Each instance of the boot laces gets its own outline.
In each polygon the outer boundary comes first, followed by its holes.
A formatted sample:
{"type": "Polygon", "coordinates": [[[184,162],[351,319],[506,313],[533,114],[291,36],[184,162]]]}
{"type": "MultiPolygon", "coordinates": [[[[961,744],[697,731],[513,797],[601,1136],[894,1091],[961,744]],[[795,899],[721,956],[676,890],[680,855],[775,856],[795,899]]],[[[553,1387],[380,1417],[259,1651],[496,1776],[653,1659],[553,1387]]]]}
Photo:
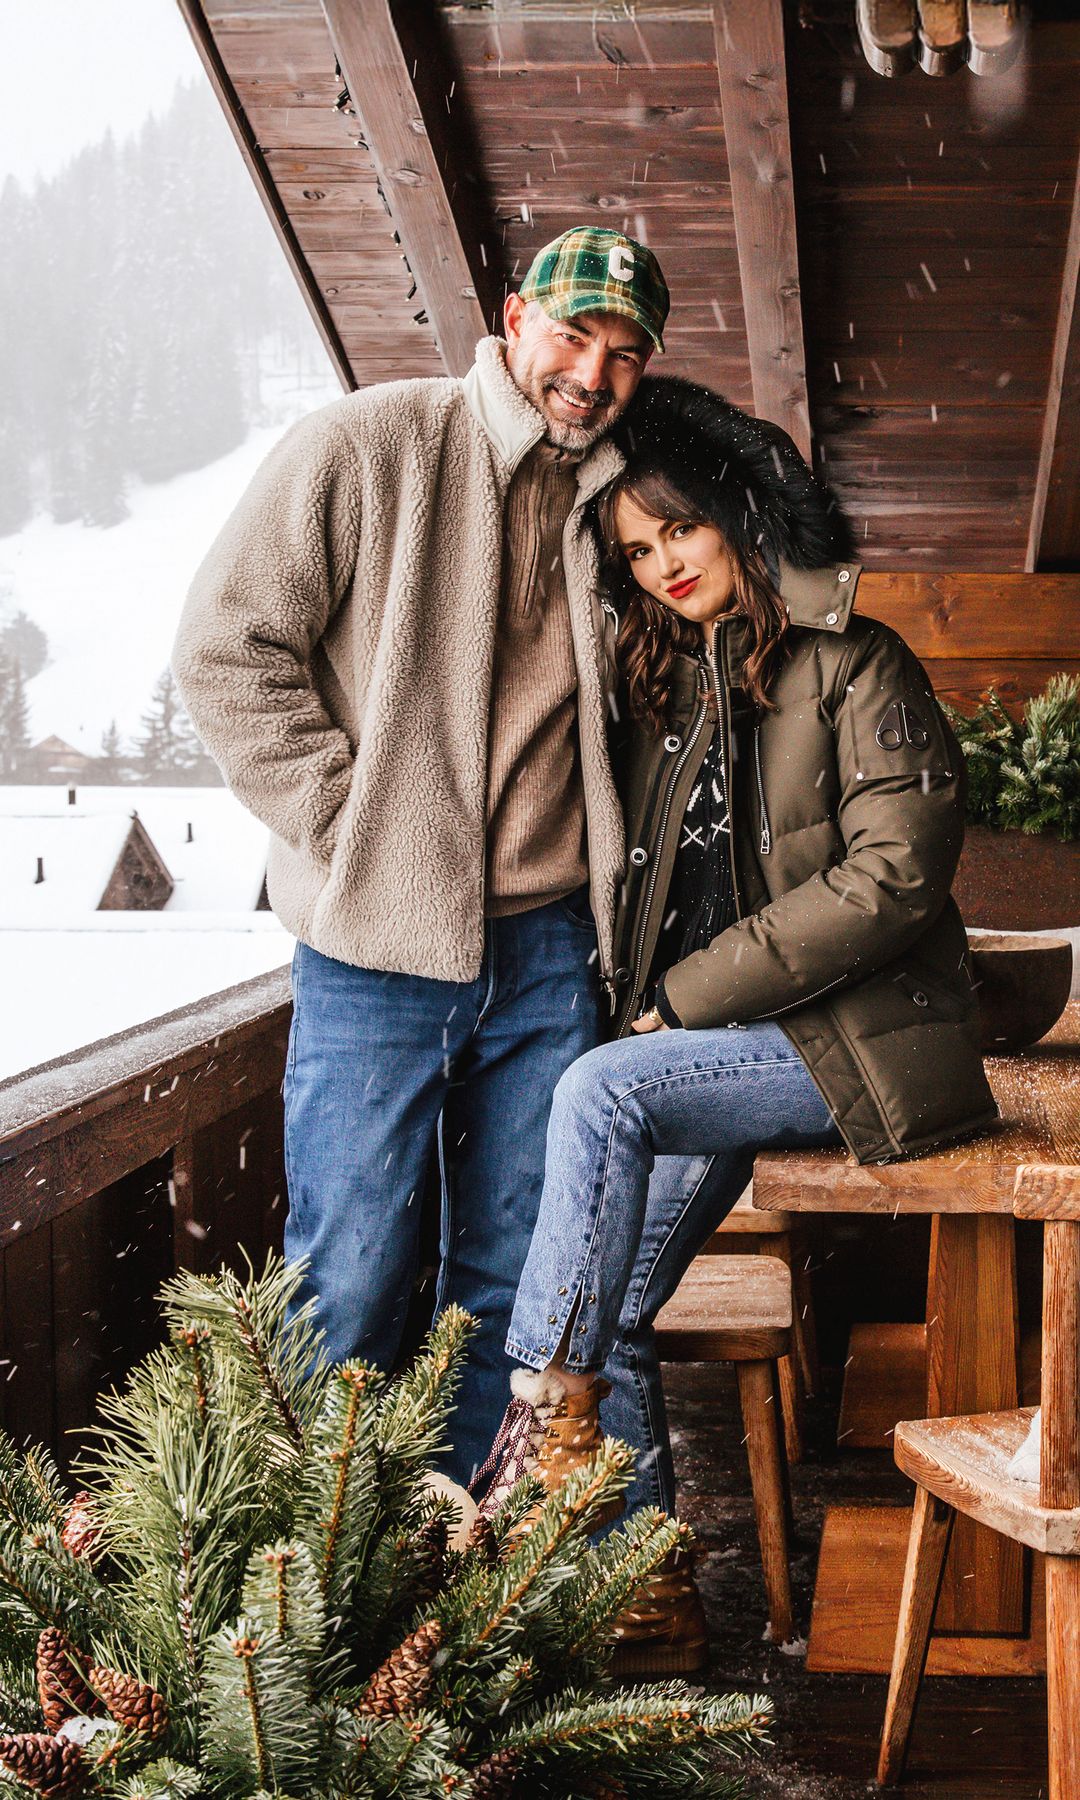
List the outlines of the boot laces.
{"type": "Polygon", "coordinates": [[[489,1454],[469,1485],[470,1493],[480,1489],[487,1478],[491,1478],[489,1490],[478,1508],[486,1517],[495,1512],[518,1481],[532,1471],[550,1419],[556,1410],[554,1402],[534,1403],[515,1395],[509,1403],[489,1454]]]}

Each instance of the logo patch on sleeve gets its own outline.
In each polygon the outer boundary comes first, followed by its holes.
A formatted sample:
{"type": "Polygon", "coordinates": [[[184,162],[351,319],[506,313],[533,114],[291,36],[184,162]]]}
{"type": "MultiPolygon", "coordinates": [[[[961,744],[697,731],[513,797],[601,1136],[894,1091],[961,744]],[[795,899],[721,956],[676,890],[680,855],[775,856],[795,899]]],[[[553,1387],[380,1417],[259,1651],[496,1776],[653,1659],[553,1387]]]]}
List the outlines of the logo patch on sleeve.
{"type": "Polygon", "coordinates": [[[928,729],[918,714],[907,702],[892,702],[886,710],[876,728],[875,737],[877,744],[886,751],[898,751],[905,743],[915,749],[925,749],[930,741],[928,729]]]}

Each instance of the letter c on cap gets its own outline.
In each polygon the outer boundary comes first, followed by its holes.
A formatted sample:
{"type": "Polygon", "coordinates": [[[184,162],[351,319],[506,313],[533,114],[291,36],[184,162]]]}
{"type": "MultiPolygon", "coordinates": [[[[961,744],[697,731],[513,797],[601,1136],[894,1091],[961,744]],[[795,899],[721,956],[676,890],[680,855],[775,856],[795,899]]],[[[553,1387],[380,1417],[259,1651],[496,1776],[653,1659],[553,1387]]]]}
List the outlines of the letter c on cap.
{"type": "Polygon", "coordinates": [[[618,245],[609,250],[608,264],[611,277],[617,281],[624,282],[632,279],[634,271],[634,263],[632,255],[625,246],[618,245]]]}

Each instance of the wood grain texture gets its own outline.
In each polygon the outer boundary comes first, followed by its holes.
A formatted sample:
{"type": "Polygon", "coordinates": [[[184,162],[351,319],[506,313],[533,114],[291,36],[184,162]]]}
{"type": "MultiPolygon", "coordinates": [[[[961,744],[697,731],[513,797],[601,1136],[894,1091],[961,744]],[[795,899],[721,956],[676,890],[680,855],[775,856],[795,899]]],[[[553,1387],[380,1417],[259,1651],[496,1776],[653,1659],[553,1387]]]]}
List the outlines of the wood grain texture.
{"type": "Polygon", "coordinates": [[[783,427],[809,461],[810,429],[788,108],[783,8],[781,0],[761,0],[753,7],[718,7],[716,17],[716,50],[755,412],[783,427]]]}
{"type": "Polygon", "coordinates": [[[919,659],[1000,659],[1003,665],[1015,658],[1052,660],[1057,667],[1080,660],[1080,574],[867,572],[860,579],[857,594],[857,610],[885,622],[901,633],[919,659]]]}
{"type": "Polygon", "coordinates": [[[1036,23],[1023,70],[997,79],[976,91],[973,79],[883,81],[869,69],[839,8],[801,8],[788,71],[804,322],[813,354],[808,376],[816,456],[857,525],[867,563],[876,568],[1024,569],[1080,132],[1074,92],[1080,22],[1036,23]],[[1010,506],[995,489],[995,466],[1023,462],[1023,489],[1010,506]],[[902,465],[912,455],[948,475],[936,495],[902,465]],[[1026,279],[1013,285],[1016,304],[991,287],[1022,264],[1026,279]],[[890,364],[873,347],[889,330],[896,334],[890,364]],[[1019,304],[1028,273],[1043,285],[1019,304]]]}
{"type": "MultiPolygon", "coordinates": [[[[815,1672],[889,1674],[909,1539],[910,1509],[904,1507],[833,1505],[827,1509],[820,1549],[806,1668],[815,1672]]],[[[1007,1637],[933,1635],[926,1670],[928,1675],[1034,1675],[1045,1668],[1045,1634],[1041,1561],[1037,1557],[1032,1585],[1030,1629],[1024,1635],[1007,1637]]]]}
{"type": "Polygon", "coordinates": [[[655,1328],[659,1356],[666,1361],[732,1361],[773,1357],[786,1354],[790,1348],[792,1310],[790,1272],[776,1256],[702,1256],[694,1259],[676,1293],[658,1313],[655,1328]]]}
{"type": "Polygon", "coordinates": [[[1049,1765],[1049,1800],[1080,1800],[1080,1559],[1047,1557],[1045,1580],[1047,1624],[1047,1674],[1049,1765]]]}
{"type": "MultiPolygon", "coordinates": [[[[933,1220],[927,1295],[927,1412],[936,1417],[1000,1411],[1018,1406],[1019,1346],[1014,1225],[1011,1219],[984,1215],[941,1214],[933,1220]]],[[[937,1630],[954,1635],[975,1631],[1009,1634],[1022,1630],[1024,1609],[1023,1559],[1016,1544],[980,1526],[968,1514],[956,1524],[938,1607],[937,1630]]]]}
{"type": "MultiPolygon", "coordinates": [[[[1040,1477],[1040,1499],[1043,1507],[1073,1509],[1080,1516],[1080,1221],[1049,1220],[1044,1226],[1043,1371],[1040,1477]]],[[[1080,1534],[1074,1545],[1046,1545],[1060,1553],[1080,1553],[1080,1534]]]]}
{"type": "Polygon", "coordinates": [[[1080,309],[1077,292],[1080,285],[1080,161],[1078,157],[1073,178],[1073,204],[1052,347],[1043,431],[1033,499],[1026,560],[1027,569],[1074,566],[1080,553],[1080,309]]]}
{"type": "Polygon", "coordinates": [[[745,1434],[755,1515],[768,1608],[767,1638],[774,1643],[787,1643],[794,1635],[794,1626],[787,1533],[788,1493],[774,1363],[767,1360],[744,1360],[735,1365],[745,1434]]]}
{"type": "Polygon", "coordinates": [[[331,362],[346,392],[356,386],[354,371],[336,325],[308,265],[291,220],[285,198],[277,190],[263,154],[258,130],[237,94],[199,0],[177,0],[208,79],[221,106],[235,142],[252,177],[257,192],[331,362]]]}
{"type": "Polygon", "coordinates": [[[918,1322],[855,1323],[851,1328],[837,1435],[838,1449],[891,1449],[897,1420],[919,1416],[926,1408],[927,1378],[926,1325],[918,1322]]]}
{"type": "Polygon", "coordinates": [[[897,1630],[876,1779],[880,1786],[898,1784],[904,1769],[916,1701],[925,1665],[954,1514],[927,1490],[917,1488],[898,1616],[897,1630]]]}
{"type": "Polygon", "coordinates": [[[1069,1555],[1080,1554],[1080,1506],[1059,1509],[1042,1504],[1038,1484],[1016,1481],[1007,1475],[1007,1464],[1025,1438],[1035,1409],[1022,1408],[1001,1412],[904,1422],[896,1426],[896,1462],[904,1473],[964,1515],[1003,1537],[1038,1551],[1069,1555]]]}
{"type": "Polygon", "coordinates": [[[453,210],[450,190],[429,141],[427,129],[387,0],[367,0],[362,12],[348,0],[324,0],[323,8],[340,67],[363,126],[365,139],[448,373],[464,376],[473,363],[476,343],[488,330],[477,294],[480,278],[470,265],[453,210]]]}

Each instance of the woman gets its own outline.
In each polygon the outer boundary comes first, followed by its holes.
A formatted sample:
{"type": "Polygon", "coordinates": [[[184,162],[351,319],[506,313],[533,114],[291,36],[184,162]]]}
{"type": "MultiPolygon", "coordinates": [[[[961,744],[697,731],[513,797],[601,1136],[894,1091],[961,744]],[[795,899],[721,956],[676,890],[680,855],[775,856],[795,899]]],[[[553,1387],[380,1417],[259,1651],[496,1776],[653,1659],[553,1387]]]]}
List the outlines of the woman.
{"type": "MultiPolygon", "coordinates": [[[[919,664],[893,630],[852,612],[859,568],[841,561],[843,522],[784,434],[752,420],[705,389],[659,378],[644,383],[624,428],[628,467],[600,504],[626,739],[617,755],[627,819],[628,867],[618,926],[616,1039],[576,1061],[557,1086],[549,1125],[545,1189],[507,1340],[514,1398],[485,1469],[490,1510],[526,1467],[552,1488],[599,1443],[598,1402],[605,1430],[636,1448],[639,1470],[627,1503],[674,1509],[674,1481],[651,1323],[698,1250],[746,1185],[759,1149],[844,1143],[861,1163],[891,1159],[979,1130],[997,1115],[982,1067],[965,932],[949,891],[962,843],[963,759],[919,664]]],[[[625,1630],[622,1666],[694,1667],[704,1649],[700,1607],[687,1570],[669,1572],[625,1630]]]]}

